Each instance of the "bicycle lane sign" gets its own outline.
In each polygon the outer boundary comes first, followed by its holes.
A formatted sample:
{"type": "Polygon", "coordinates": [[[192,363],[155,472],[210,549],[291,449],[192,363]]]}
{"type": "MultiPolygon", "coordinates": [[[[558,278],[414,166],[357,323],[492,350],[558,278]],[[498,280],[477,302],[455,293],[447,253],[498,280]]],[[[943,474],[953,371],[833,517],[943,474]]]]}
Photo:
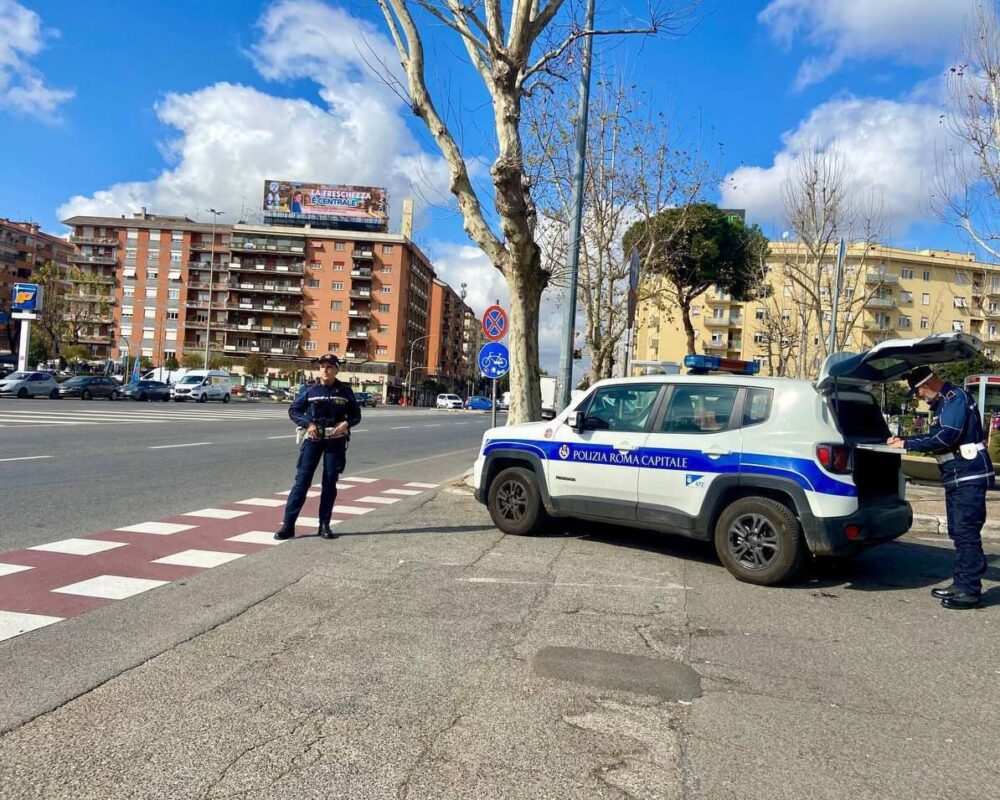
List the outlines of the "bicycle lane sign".
{"type": "Polygon", "coordinates": [[[478,361],[480,370],[484,377],[492,379],[498,379],[506,375],[509,370],[510,364],[509,351],[506,345],[496,342],[492,342],[483,346],[478,355],[478,361]]]}

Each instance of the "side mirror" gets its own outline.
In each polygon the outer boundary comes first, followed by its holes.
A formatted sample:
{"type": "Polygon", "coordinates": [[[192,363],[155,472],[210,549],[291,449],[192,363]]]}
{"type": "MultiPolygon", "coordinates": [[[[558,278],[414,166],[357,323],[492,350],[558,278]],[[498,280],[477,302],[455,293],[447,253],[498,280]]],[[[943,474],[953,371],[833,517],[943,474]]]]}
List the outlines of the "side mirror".
{"type": "Polygon", "coordinates": [[[568,418],[568,423],[571,428],[572,429],[578,432],[584,430],[586,415],[584,411],[573,411],[568,418]]]}

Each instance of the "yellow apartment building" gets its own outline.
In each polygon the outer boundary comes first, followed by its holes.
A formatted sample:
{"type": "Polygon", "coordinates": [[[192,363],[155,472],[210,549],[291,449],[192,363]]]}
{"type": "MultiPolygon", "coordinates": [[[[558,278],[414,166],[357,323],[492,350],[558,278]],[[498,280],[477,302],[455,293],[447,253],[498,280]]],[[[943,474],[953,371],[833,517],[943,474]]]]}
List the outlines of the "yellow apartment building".
{"type": "MultiPolygon", "coordinates": [[[[835,349],[861,351],[889,338],[919,338],[936,332],[965,331],[980,337],[986,344],[985,354],[994,358],[1000,350],[1000,265],[975,261],[974,255],[935,250],[912,251],[876,245],[849,245],[840,284],[837,315],[838,341],[835,349]]],[[[836,247],[820,266],[810,265],[801,244],[772,241],[767,264],[762,272],[767,291],[757,298],[739,303],[714,286],[693,301],[691,312],[696,352],[759,362],[761,375],[815,378],[827,352],[826,343],[831,319],[836,247]]],[[[680,362],[687,353],[687,339],[678,310],[665,294],[641,303],[637,311],[632,366],[633,375],[659,362],[680,362]]]]}

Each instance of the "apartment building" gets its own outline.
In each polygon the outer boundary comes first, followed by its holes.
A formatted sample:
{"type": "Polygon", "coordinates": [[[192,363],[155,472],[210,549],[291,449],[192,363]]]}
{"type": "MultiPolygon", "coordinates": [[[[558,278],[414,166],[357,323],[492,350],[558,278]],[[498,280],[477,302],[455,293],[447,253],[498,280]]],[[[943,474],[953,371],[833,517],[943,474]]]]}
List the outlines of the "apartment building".
{"type": "Polygon", "coordinates": [[[475,321],[475,315],[465,303],[462,297],[447,284],[435,278],[432,285],[431,306],[431,317],[433,321],[428,349],[428,377],[450,390],[465,394],[468,390],[468,380],[475,366],[475,352],[470,359],[465,346],[467,334],[466,329],[467,314],[475,321]]]}
{"type": "MultiPolygon", "coordinates": [[[[967,331],[986,341],[986,354],[995,358],[1000,351],[1000,265],[978,262],[973,255],[936,250],[910,251],[891,247],[854,245],[848,248],[838,296],[837,322],[842,338],[846,332],[843,349],[861,351],[889,338],[915,338],[942,331],[967,331]]],[[[758,299],[739,303],[714,286],[694,302],[691,312],[696,352],[759,361],[762,373],[795,377],[815,377],[820,366],[823,352],[818,317],[795,277],[801,273],[805,253],[799,244],[772,241],[767,271],[768,292],[758,299]]],[[[679,362],[687,352],[687,341],[678,310],[648,300],[638,308],[633,355],[633,373],[658,362],[679,362]]],[[[835,252],[821,269],[818,287],[824,339],[832,318],[835,252]]]]}
{"type": "Polygon", "coordinates": [[[56,264],[65,271],[74,252],[73,246],[65,240],[42,231],[36,223],[16,221],[0,218],[0,352],[12,352],[17,345],[15,337],[17,323],[9,318],[13,287],[16,282],[30,282],[37,267],[49,262],[56,264]]]}
{"type": "Polygon", "coordinates": [[[238,370],[245,358],[258,353],[274,372],[284,367],[309,371],[316,356],[331,351],[346,361],[340,377],[388,402],[400,398],[410,367],[429,368],[431,333],[440,339],[433,369],[444,352],[449,371],[462,349],[462,325],[434,323],[433,313],[455,315],[453,300],[437,309],[431,307],[436,276],[428,259],[408,237],[396,234],[272,225],[214,225],[181,217],[150,214],[144,210],[128,218],[73,217],[64,222],[73,229],[71,239],[78,247],[71,260],[87,273],[89,292],[97,279],[108,294],[92,299],[110,309],[107,325],[96,326],[88,341],[96,358],[141,353],[159,364],[172,355],[183,363],[185,352],[225,357],[238,370]]]}

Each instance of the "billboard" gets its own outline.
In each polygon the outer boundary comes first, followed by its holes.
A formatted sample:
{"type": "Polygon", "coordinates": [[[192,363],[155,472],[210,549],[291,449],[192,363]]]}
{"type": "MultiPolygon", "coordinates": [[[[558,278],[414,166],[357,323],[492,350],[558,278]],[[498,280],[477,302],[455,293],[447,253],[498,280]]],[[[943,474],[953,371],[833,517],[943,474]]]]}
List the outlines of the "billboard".
{"type": "Polygon", "coordinates": [[[388,212],[387,191],[380,187],[324,184],[274,180],[264,180],[263,211],[271,216],[316,217],[357,224],[382,230],[386,229],[388,212]]]}
{"type": "Polygon", "coordinates": [[[15,283],[13,288],[11,309],[14,311],[25,311],[32,312],[38,310],[40,301],[40,293],[38,284],[28,283],[15,283]]]}

